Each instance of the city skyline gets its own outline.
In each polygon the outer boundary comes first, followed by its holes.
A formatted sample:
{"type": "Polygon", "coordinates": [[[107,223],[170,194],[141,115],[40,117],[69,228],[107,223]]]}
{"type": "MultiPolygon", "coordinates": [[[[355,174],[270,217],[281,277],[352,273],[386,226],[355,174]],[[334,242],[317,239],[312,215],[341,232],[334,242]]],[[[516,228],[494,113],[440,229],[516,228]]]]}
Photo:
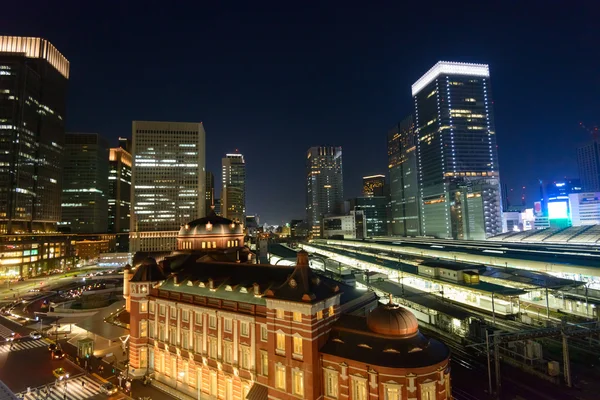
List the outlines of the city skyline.
{"type": "MultiPolygon", "coordinates": [[[[592,125],[597,117],[598,101],[587,85],[593,74],[593,62],[573,63],[582,53],[594,55],[590,31],[585,23],[547,24],[570,14],[569,22],[586,20],[585,10],[559,10],[522,5],[522,15],[535,15],[527,19],[513,15],[509,7],[494,7],[488,11],[461,6],[427,22],[443,31],[454,15],[467,12],[475,18],[469,27],[454,27],[444,38],[429,32],[410,36],[415,23],[392,24],[394,9],[373,9],[366,11],[366,24],[354,32],[344,28],[363,18],[363,9],[348,7],[332,31],[327,20],[335,12],[331,6],[319,11],[324,17],[313,15],[310,8],[300,10],[292,28],[282,23],[292,11],[285,8],[253,13],[253,21],[246,20],[242,9],[227,14],[217,5],[202,11],[216,26],[214,43],[176,41],[176,34],[188,35],[187,23],[177,23],[180,30],[168,35],[169,25],[155,32],[141,26],[107,32],[102,26],[114,25],[132,11],[129,5],[86,21],[86,35],[71,35],[83,22],[78,13],[86,13],[86,8],[66,10],[51,24],[43,22],[44,7],[25,13],[15,4],[10,19],[3,26],[3,34],[46,37],[71,63],[66,130],[99,132],[112,143],[119,136],[129,136],[129,127],[132,120],[203,121],[207,126],[207,171],[218,171],[222,155],[237,147],[245,155],[248,166],[248,214],[259,213],[264,221],[279,224],[304,215],[302,158],[305,148],[321,143],[320,136],[345,148],[345,191],[347,198],[360,195],[362,176],[386,172],[385,135],[389,127],[411,112],[410,84],[439,59],[490,64],[499,138],[499,163],[502,179],[511,189],[526,186],[528,204],[538,196],[537,179],[550,180],[577,176],[576,147],[590,136],[578,127],[580,120],[592,125]],[[154,57],[141,65],[141,53],[157,54],[174,44],[178,62],[167,64],[154,57]],[[278,169],[262,161],[270,148],[287,150],[278,169]],[[178,52],[192,44],[202,46],[203,61],[199,71],[195,52],[178,52]],[[411,63],[400,62],[398,48],[411,49],[411,63]],[[102,110],[109,100],[116,104],[108,119],[102,110]],[[112,46],[115,41],[141,46],[112,46]],[[511,35],[504,35],[504,25],[512,26],[511,35]],[[241,43],[231,49],[232,38],[241,43]],[[169,72],[178,64],[176,77],[169,72]],[[224,32],[220,25],[235,27],[224,32]],[[556,81],[556,75],[570,78],[556,81]],[[151,79],[168,75],[170,79],[151,79]],[[290,127],[288,120],[298,121],[290,127]]],[[[195,14],[174,10],[166,12],[175,20],[195,14]]],[[[157,9],[140,11],[151,21],[158,17],[157,9]]],[[[419,8],[398,7],[397,11],[419,14],[419,8]]]]}

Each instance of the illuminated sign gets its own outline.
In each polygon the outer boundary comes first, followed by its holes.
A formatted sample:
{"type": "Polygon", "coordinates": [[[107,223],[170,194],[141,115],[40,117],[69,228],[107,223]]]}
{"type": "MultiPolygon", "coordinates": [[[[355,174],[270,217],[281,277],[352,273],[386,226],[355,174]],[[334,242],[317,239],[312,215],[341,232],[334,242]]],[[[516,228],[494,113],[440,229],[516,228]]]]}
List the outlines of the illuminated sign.
{"type": "Polygon", "coordinates": [[[549,219],[568,219],[568,203],[565,201],[558,201],[556,202],[548,202],[548,213],[549,219]]]}

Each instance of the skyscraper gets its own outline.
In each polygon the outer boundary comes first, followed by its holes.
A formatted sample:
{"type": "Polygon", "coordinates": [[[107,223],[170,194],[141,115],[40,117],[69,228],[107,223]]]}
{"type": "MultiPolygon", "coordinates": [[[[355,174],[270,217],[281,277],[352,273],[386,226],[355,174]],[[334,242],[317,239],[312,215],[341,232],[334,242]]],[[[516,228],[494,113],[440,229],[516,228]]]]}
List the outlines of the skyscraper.
{"type": "Polygon", "coordinates": [[[472,64],[440,61],[411,86],[415,105],[415,129],[417,133],[417,155],[419,174],[419,187],[421,202],[421,218],[422,234],[448,238],[469,239],[482,239],[501,232],[501,211],[497,148],[488,64],[472,64]]]}
{"type": "Polygon", "coordinates": [[[117,247],[118,251],[125,252],[129,250],[129,236],[122,234],[130,231],[131,198],[132,158],[130,151],[130,143],[127,139],[119,138],[119,147],[110,149],[109,158],[109,189],[108,210],[109,214],[108,219],[108,232],[115,233],[121,233],[121,235],[117,235],[117,247]]]}
{"type": "Polygon", "coordinates": [[[211,208],[214,204],[213,205],[214,199],[214,176],[212,172],[206,171],[205,176],[206,176],[205,191],[206,195],[205,198],[205,209],[207,213],[211,210],[211,208]]]}
{"type": "Polygon", "coordinates": [[[222,194],[221,192],[222,212],[224,217],[234,221],[245,223],[246,207],[245,200],[246,202],[246,169],[243,155],[238,153],[226,154],[226,158],[222,158],[222,194]]]}
{"type": "Polygon", "coordinates": [[[311,227],[311,232],[312,236],[317,237],[321,235],[321,222],[323,216],[341,213],[343,205],[343,185],[342,162],[342,148],[338,146],[318,146],[309,148],[307,152],[306,168],[307,190],[307,203],[306,208],[307,216],[307,220],[311,227]]]}
{"type": "Polygon", "coordinates": [[[370,196],[382,196],[383,194],[385,183],[385,175],[375,175],[363,177],[363,196],[367,197],[370,196]]]}
{"type": "Polygon", "coordinates": [[[41,38],[0,36],[0,233],[37,232],[55,231],[61,216],[62,154],[64,142],[66,93],[69,74],[69,61],[48,41],[41,38]]]}
{"type": "Polygon", "coordinates": [[[108,199],[109,195],[108,174],[109,153],[107,141],[96,133],[66,133],[65,138],[63,166],[62,219],[61,226],[69,228],[72,233],[106,233],[108,228],[108,199]]]}
{"type": "Polygon", "coordinates": [[[133,192],[132,199],[131,231],[134,240],[131,244],[131,251],[166,251],[174,249],[176,235],[181,226],[196,218],[205,217],[205,131],[202,123],[133,121],[132,128],[132,152],[133,156],[132,187],[133,192]]]}
{"type": "Polygon", "coordinates": [[[404,119],[388,132],[388,164],[390,176],[391,222],[391,230],[393,235],[408,236],[417,236],[421,234],[420,217],[420,204],[418,182],[417,155],[416,149],[417,139],[412,114],[404,119]]]}
{"type": "Polygon", "coordinates": [[[578,148],[577,153],[578,171],[584,191],[593,192],[600,192],[600,151],[598,143],[594,140],[593,142],[578,148]]]}

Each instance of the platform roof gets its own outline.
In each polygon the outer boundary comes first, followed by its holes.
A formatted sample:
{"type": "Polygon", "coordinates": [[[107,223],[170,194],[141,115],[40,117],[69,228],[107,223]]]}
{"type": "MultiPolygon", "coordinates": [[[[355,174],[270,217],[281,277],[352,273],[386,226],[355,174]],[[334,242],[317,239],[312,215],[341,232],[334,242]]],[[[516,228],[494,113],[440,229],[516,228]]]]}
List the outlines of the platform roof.
{"type": "Polygon", "coordinates": [[[485,272],[482,273],[483,276],[515,282],[525,285],[529,285],[542,288],[557,289],[564,289],[582,286],[584,286],[585,282],[561,278],[540,272],[511,268],[504,268],[487,266],[485,272]]]}

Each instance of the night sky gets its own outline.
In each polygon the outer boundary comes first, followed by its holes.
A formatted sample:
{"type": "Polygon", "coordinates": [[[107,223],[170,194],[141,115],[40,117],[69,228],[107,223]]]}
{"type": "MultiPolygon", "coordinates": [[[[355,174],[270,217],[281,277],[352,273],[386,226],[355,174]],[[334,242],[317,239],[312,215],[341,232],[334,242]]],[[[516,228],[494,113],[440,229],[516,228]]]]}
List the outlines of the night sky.
{"type": "Polygon", "coordinates": [[[518,203],[522,185],[527,186],[528,204],[538,195],[537,180],[577,176],[576,146],[590,138],[577,124],[600,124],[600,30],[597,17],[600,5],[591,1],[518,1],[438,2],[388,2],[380,6],[365,6],[370,2],[195,2],[196,6],[174,7],[175,2],[108,1],[95,8],[84,2],[6,2],[0,16],[0,33],[6,35],[39,36],[49,39],[71,62],[67,122],[68,131],[100,132],[115,145],[118,136],[131,137],[131,120],[203,121],[207,135],[207,169],[214,172],[219,183],[221,156],[238,148],[247,161],[247,213],[259,213],[262,222],[274,224],[304,217],[305,193],[304,161],[307,148],[314,145],[343,145],[345,192],[347,198],[361,194],[361,176],[387,172],[386,135],[389,128],[412,111],[411,84],[439,60],[489,63],[490,67],[499,149],[501,179],[517,192],[512,203],[518,203]],[[427,3],[426,8],[407,3],[427,3]]]}

